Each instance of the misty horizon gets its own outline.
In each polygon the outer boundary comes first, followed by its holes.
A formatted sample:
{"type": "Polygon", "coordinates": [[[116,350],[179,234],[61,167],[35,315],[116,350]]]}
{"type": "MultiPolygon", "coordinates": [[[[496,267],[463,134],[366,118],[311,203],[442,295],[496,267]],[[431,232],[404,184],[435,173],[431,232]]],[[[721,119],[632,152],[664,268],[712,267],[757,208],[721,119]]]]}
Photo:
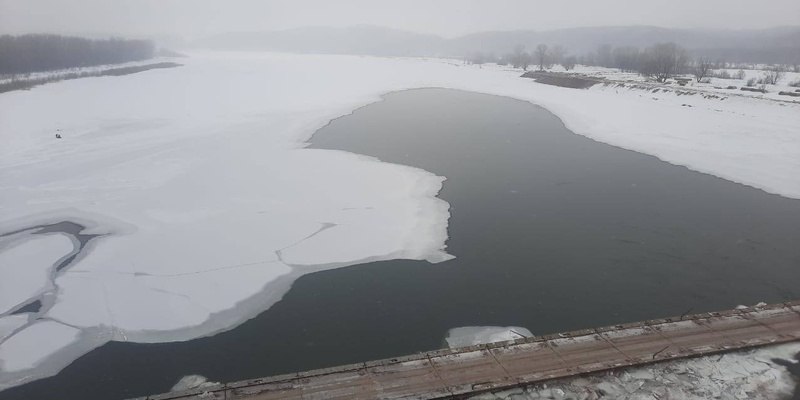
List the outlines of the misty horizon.
{"type": "Polygon", "coordinates": [[[450,38],[483,32],[508,31],[547,31],[575,28],[646,26],[671,29],[710,30],[756,30],[800,25],[800,2],[788,0],[771,0],[768,6],[753,7],[749,2],[713,0],[689,5],[671,4],[667,7],[653,7],[652,1],[614,0],[600,4],[591,1],[575,0],[568,9],[547,2],[510,0],[500,2],[447,0],[437,2],[411,1],[401,2],[353,0],[334,2],[316,0],[286,1],[268,1],[240,0],[231,2],[174,0],[168,2],[149,0],[142,1],[122,0],[111,3],[98,0],[80,0],[67,3],[53,0],[0,0],[0,34],[50,33],[86,36],[169,37],[189,41],[224,33],[279,31],[310,27],[342,28],[366,25],[450,38]]]}
{"type": "Polygon", "coordinates": [[[538,33],[577,30],[639,28],[646,29],[680,31],[731,33],[740,33],[779,30],[788,30],[800,28],[800,22],[797,24],[791,24],[770,26],[755,28],[707,28],[671,27],[659,25],[644,24],[568,26],[550,29],[524,28],[500,29],[492,29],[473,31],[456,35],[443,35],[434,33],[411,30],[392,26],[362,23],[343,26],[327,25],[305,25],[288,28],[236,30],[223,31],[196,37],[185,37],[180,35],[138,34],[127,34],[116,32],[63,32],[45,29],[41,30],[20,32],[3,31],[0,26],[0,35],[9,35],[18,36],[32,34],[47,34],[93,38],[119,38],[142,39],[157,39],[161,36],[190,42],[220,35],[233,34],[274,33],[321,29],[340,30],[367,28],[401,32],[411,34],[434,37],[442,39],[456,39],[486,33],[508,33],[525,32],[538,33]]]}

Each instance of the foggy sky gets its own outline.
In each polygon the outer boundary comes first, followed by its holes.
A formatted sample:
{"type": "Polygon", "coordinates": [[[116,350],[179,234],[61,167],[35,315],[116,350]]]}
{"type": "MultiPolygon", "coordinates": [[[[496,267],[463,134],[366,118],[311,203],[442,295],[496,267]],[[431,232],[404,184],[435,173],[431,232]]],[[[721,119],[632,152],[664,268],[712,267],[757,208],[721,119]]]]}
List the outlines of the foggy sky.
{"type": "Polygon", "coordinates": [[[171,35],[193,38],[224,32],[261,31],[308,26],[344,26],[370,24],[450,37],[478,31],[524,29],[542,30],[571,27],[621,25],[653,25],[665,27],[721,29],[762,28],[784,25],[800,25],[800,0],[537,0],[239,0],[0,0],[0,33],[50,32],[55,33],[141,36],[146,35],[171,35]]]}

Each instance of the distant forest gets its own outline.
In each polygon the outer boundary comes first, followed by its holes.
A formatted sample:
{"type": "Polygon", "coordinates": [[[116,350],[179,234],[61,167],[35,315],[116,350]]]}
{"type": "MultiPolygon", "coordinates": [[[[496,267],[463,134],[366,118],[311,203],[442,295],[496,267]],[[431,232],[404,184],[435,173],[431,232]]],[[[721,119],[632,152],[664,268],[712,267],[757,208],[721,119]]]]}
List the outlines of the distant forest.
{"type": "Polygon", "coordinates": [[[574,57],[588,56],[602,46],[643,49],[658,43],[672,42],[685,49],[691,57],[703,57],[730,63],[800,64],[800,26],[794,26],[752,30],[718,30],[662,28],[649,26],[591,27],[550,30],[526,30],[481,32],[453,38],[446,38],[379,27],[362,25],[342,28],[299,28],[277,31],[224,33],[196,40],[192,45],[202,48],[230,50],[263,50],[306,53],[358,54],[382,56],[411,56],[460,57],[477,53],[500,55],[512,52],[518,44],[532,50],[544,43],[553,48],[561,48],[574,57]]]}
{"type": "Polygon", "coordinates": [[[39,72],[78,67],[84,67],[108,64],[114,64],[148,59],[153,57],[155,53],[155,44],[148,40],[130,40],[113,38],[100,40],[45,34],[30,34],[28,35],[14,36],[6,35],[0,36],[0,75],[39,72]]]}

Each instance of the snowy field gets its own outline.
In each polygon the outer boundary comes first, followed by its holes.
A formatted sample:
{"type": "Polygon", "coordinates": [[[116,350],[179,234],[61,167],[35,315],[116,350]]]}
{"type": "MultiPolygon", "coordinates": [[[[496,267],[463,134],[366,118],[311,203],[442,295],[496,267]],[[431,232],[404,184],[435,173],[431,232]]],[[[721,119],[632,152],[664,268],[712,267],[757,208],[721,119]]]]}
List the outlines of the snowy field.
{"type": "Polygon", "coordinates": [[[676,164],[792,198],[800,198],[800,105],[753,97],[710,98],[598,85],[586,91],[538,84],[505,67],[469,66],[446,60],[241,53],[198,53],[180,61],[186,66],[119,77],[88,78],[45,85],[33,89],[0,94],[0,262],[0,390],[56,373],[76,358],[109,341],[161,342],[187,340],[231,329],[273,305],[302,274],[376,260],[409,259],[437,262],[452,258],[446,251],[448,204],[436,197],[446,177],[345,152],[304,148],[306,139],[329,121],[375,101],[388,92],[419,87],[444,87],[512,97],[538,104],[558,115],[573,132],[610,144],[653,155],[676,164]],[[81,249],[79,237],[63,232],[37,233],[38,227],[65,221],[86,227],[82,234],[97,235],[81,249]],[[37,313],[25,307],[37,301],[42,305],[37,313]],[[77,255],[73,262],[60,269],[65,259],[77,255]]]}
{"type": "MultiPolygon", "coordinates": [[[[794,92],[800,88],[791,84],[800,85],[800,73],[786,70],[776,84],[765,84],[766,93],[747,91],[742,91],[740,87],[745,87],[750,79],[757,81],[764,77],[766,71],[762,69],[748,69],[740,70],[745,74],[741,80],[735,78],[740,69],[716,69],[710,71],[709,75],[727,72],[732,78],[722,78],[710,76],[704,78],[699,83],[692,74],[681,75],[681,77],[689,80],[685,86],[679,86],[671,80],[673,88],[695,90],[729,96],[742,96],[786,101],[791,102],[800,102],[800,98],[778,94],[782,92],[794,92]],[[730,89],[731,85],[736,87],[730,89]]],[[[572,70],[567,73],[606,79],[611,81],[644,83],[652,80],[633,72],[622,72],[615,68],[608,68],[578,65],[572,70]]],[[[554,66],[550,71],[563,73],[568,72],[559,66],[554,66]]],[[[762,86],[756,83],[752,88],[758,88],[762,86]]]]}

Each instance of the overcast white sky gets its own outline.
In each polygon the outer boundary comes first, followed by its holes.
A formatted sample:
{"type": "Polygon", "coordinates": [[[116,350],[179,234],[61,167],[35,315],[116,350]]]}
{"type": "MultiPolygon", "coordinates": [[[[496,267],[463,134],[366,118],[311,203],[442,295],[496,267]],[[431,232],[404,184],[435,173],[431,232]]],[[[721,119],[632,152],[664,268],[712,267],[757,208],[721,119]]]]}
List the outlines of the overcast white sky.
{"type": "Polygon", "coordinates": [[[485,30],[535,29],[540,30],[584,26],[625,25],[651,25],[687,28],[761,28],[782,25],[800,25],[800,0],[468,0],[174,0],[0,0],[0,33],[46,32],[84,34],[159,35],[169,34],[192,38],[221,32],[273,30],[305,26],[346,26],[360,24],[370,24],[449,36],[485,30]]]}

